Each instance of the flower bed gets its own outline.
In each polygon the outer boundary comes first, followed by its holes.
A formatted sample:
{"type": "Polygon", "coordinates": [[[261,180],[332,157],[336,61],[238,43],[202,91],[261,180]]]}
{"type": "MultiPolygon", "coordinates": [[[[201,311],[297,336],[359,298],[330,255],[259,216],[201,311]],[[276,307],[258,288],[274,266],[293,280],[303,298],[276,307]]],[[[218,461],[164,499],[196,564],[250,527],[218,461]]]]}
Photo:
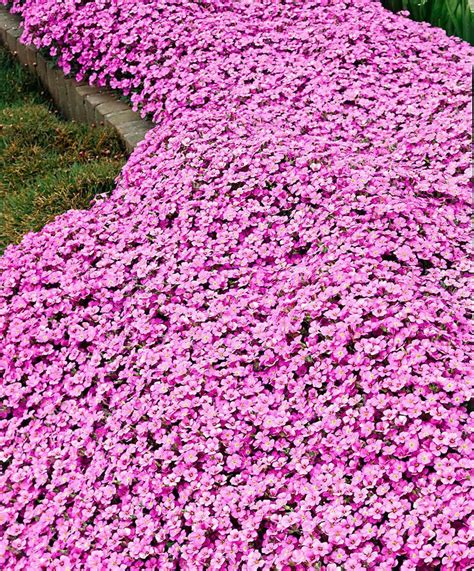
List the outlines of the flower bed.
{"type": "Polygon", "coordinates": [[[468,343],[468,286],[470,89],[466,63],[473,50],[439,30],[390,14],[373,1],[329,2],[150,2],[99,0],[87,2],[22,2],[27,39],[58,51],[61,65],[102,84],[121,89],[157,123],[131,157],[113,194],[89,211],[70,211],[1,257],[0,364],[5,379],[2,388],[2,562],[5,569],[331,569],[466,569],[472,561],[472,502],[469,495],[472,464],[468,343]]]}

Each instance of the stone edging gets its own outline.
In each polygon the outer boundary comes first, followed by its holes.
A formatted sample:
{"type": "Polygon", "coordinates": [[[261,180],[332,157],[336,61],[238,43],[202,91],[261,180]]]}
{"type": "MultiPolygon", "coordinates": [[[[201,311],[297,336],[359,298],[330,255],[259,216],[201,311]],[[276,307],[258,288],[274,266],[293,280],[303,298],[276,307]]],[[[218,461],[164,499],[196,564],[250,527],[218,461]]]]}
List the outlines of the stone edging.
{"type": "Polygon", "coordinates": [[[39,78],[50,94],[56,106],[67,119],[92,125],[97,124],[103,124],[115,130],[124,143],[128,152],[131,152],[153,126],[153,122],[142,119],[138,113],[133,111],[130,106],[120,100],[112,91],[91,86],[85,82],[79,82],[65,77],[64,73],[49,60],[43,56],[33,47],[22,44],[19,40],[22,32],[20,18],[7,10],[4,6],[0,6],[0,42],[39,78]]]}

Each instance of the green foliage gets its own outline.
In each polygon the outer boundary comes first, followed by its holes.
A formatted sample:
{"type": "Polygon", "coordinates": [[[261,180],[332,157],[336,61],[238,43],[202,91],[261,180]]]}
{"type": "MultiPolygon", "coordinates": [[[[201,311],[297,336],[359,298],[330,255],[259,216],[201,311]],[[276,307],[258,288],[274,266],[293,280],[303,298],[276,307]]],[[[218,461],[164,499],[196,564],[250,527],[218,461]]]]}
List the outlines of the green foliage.
{"type": "Polygon", "coordinates": [[[443,28],[450,35],[455,35],[469,42],[474,46],[474,3],[469,0],[382,0],[383,5],[393,11],[408,10],[412,18],[418,21],[426,21],[436,26],[443,28]]]}
{"type": "Polygon", "coordinates": [[[94,128],[63,120],[57,115],[36,79],[17,63],[4,49],[0,49],[0,252],[10,243],[18,243],[25,232],[38,230],[57,215],[69,209],[80,209],[88,207],[93,197],[99,193],[110,192],[125,160],[122,145],[117,136],[106,129],[94,128]]]}

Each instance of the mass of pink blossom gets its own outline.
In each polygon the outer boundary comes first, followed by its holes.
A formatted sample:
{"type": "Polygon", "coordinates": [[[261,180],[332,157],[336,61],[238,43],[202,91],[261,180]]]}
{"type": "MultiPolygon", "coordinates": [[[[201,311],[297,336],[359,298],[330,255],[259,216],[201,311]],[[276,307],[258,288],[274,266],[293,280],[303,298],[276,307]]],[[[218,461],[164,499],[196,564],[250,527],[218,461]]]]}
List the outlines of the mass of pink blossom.
{"type": "Polygon", "coordinates": [[[29,0],[13,3],[25,22],[24,41],[49,50],[67,72],[130,95],[135,105],[157,123],[132,155],[111,196],[100,198],[89,211],[70,211],[6,251],[0,263],[0,568],[7,570],[267,570],[464,570],[472,568],[474,527],[472,378],[469,357],[469,228],[470,63],[474,49],[437,29],[388,12],[375,0],[29,0]]]}

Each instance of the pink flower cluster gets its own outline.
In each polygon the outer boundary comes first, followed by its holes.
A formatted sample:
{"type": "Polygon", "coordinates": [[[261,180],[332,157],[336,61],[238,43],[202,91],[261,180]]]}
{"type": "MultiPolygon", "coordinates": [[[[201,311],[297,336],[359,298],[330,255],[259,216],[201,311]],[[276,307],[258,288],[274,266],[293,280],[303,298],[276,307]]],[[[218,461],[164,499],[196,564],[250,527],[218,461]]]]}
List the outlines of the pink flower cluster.
{"type": "Polygon", "coordinates": [[[90,211],[69,211],[0,258],[0,463],[0,560],[2,569],[167,570],[466,570],[473,564],[472,427],[472,379],[469,368],[469,185],[470,89],[467,63],[474,50],[440,31],[389,13],[372,0],[188,0],[30,0],[14,3],[25,19],[27,41],[59,51],[61,64],[94,81],[127,92],[158,123],[131,157],[112,196],[100,198],[90,211]]]}

